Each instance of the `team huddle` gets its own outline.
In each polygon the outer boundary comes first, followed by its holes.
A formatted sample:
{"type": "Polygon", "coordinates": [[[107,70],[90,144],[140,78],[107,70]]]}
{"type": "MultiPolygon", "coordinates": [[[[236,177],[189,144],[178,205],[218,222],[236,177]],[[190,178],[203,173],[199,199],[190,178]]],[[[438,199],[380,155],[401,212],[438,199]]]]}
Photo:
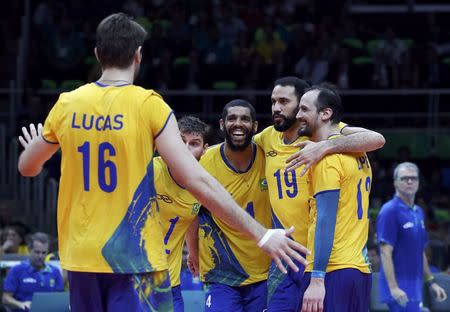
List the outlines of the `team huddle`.
{"type": "Polygon", "coordinates": [[[383,137],[375,132],[341,123],[342,103],[337,91],[330,85],[311,86],[297,77],[284,77],[275,81],[271,95],[273,125],[259,132],[255,109],[247,100],[237,99],[225,104],[219,124],[225,138],[223,143],[210,147],[205,142],[206,124],[193,116],[183,117],[177,123],[172,111],[158,93],[132,85],[142,59],[141,47],[146,35],[144,28],[120,13],[105,18],[97,28],[96,56],[102,67],[102,76],[98,81],[61,95],[49,114],[43,127],[31,125],[20,139],[25,149],[19,159],[19,170],[26,176],[38,175],[44,163],[60,148],[62,152],[61,175],[58,205],[58,231],[61,265],[69,274],[71,311],[184,311],[180,285],[183,246],[185,241],[189,252],[188,266],[207,286],[204,311],[368,311],[372,276],[366,247],[369,226],[368,201],[372,176],[366,152],[379,148],[385,143],[383,137]],[[156,149],[160,156],[152,157],[156,149]]]}

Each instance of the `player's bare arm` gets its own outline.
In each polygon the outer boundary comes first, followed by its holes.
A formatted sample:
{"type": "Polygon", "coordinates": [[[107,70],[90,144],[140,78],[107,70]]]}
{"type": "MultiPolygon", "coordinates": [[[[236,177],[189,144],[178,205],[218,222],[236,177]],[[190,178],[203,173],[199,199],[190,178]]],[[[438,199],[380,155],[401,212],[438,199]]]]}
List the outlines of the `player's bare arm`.
{"type": "Polygon", "coordinates": [[[303,246],[293,241],[286,236],[291,233],[271,230],[266,229],[251,217],[242,209],[238,206],[223,186],[203,169],[188,150],[181,140],[175,117],[171,116],[168,121],[166,126],[156,140],[156,146],[159,153],[168,165],[176,180],[182,185],[186,185],[188,190],[206,207],[215,215],[226,222],[231,227],[242,232],[252,238],[256,242],[260,242],[264,237],[269,239],[260,247],[273,258],[275,262],[279,264],[281,271],[286,272],[281,260],[288,264],[293,270],[298,271],[298,267],[292,262],[291,257],[306,265],[306,260],[297,252],[308,253],[308,250],[303,246]]]}
{"type": "Polygon", "coordinates": [[[196,217],[191,223],[186,233],[186,237],[185,239],[188,251],[187,262],[188,267],[192,274],[196,277],[199,273],[199,255],[198,248],[199,250],[198,243],[198,227],[199,229],[198,217],[196,217]]]}
{"type": "Polygon", "coordinates": [[[25,127],[22,128],[23,136],[19,136],[19,141],[24,148],[24,150],[21,154],[18,161],[18,170],[23,176],[30,177],[38,175],[41,171],[44,164],[59,148],[59,144],[52,144],[45,141],[42,136],[42,124],[38,124],[37,127],[33,124],[30,124],[30,129],[29,130],[25,127]]]}
{"type": "Polygon", "coordinates": [[[347,126],[340,131],[344,135],[331,140],[326,140],[317,142],[307,141],[300,142],[295,145],[301,149],[289,157],[286,161],[287,164],[286,171],[293,170],[305,164],[304,168],[300,175],[304,175],[311,165],[322,159],[325,155],[335,153],[358,152],[368,152],[376,150],[384,146],[385,140],[381,134],[374,131],[358,127],[352,127],[347,126]]]}

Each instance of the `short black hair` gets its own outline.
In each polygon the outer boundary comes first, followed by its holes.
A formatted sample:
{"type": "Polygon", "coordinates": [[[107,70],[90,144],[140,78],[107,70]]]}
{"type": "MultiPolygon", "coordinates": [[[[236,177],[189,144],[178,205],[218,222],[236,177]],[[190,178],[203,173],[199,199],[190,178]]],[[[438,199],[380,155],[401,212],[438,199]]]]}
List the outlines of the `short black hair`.
{"type": "Polygon", "coordinates": [[[252,122],[256,122],[256,113],[255,109],[251,103],[245,100],[241,99],[234,99],[226,104],[223,109],[222,114],[222,119],[225,120],[228,115],[228,109],[232,107],[244,107],[249,109],[252,122]]]}
{"type": "Polygon", "coordinates": [[[122,69],[126,68],[132,64],[135,53],[139,46],[142,46],[146,38],[147,34],[144,28],[134,21],[124,13],[117,13],[110,15],[101,21],[97,28],[96,35],[96,43],[97,55],[102,68],[114,67],[122,69]]]}
{"type": "Polygon", "coordinates": [[[333,124],[339,123],[341,120],[343,112],[343,107],[342,103],[341,98],[337,89],[332,83],[324,82],[319,85],[315,85],[310,88],[308,88],[305,92],[316,90],[319,92],[317,98],[316,103],[317,110],[318,112],[326,108],[330,108],[334,111],[330,119],[333,124]]]}
{"type": "Polygon", "coordinates": [[[307,89],[311,87],[311,85],[307,82],[306,81],[294,76],[287,76],[277,79],[274,83],[274,87],[278,85],[283,86],[290,86],[294,87],[296,96],[297,96],[297,100],[300,101],[301,98],[306,91],[307,89]]]}
{"type": "Polygon", "coordinates": [[[190,115],[182,117],[178,121],[178,126],[180,130],[181,133],[197,133],[201,135],[203,139],[204,143],[205,143],[208,132],[208,125],[195,116],[190,115]]]}

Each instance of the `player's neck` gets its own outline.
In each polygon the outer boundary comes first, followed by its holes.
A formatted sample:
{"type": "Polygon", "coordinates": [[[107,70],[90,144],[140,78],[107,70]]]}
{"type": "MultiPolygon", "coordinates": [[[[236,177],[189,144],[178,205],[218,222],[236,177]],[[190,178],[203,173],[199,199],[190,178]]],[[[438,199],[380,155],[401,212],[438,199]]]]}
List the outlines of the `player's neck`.
{"type": "Polygon", "coordinates": [[[401,192],[397,192],[396,195],[402,199],[402,201],[406,203],[408,207],[412,208],[413,206],[414,208],[415,196],[413,195],[409,196],[405,194],[399,193],[401,192]]]}
{"type": "Polygon", "coordinates": [[[227,160],[237,171],[242,172],[246,171],[249,167],[253,160],[253,143],[249,144],[244,150],[240,151],[233,150],[229,147],[227,143],[225,143],[224,146],[224,153],[227,160]]]}
{"type": "Polygon", "coordinates": [[[316,130],[310,138],[311,141],[316,142],[326,140],[331,136],[335,135],[340,133],[340,132],[337,126],[330,123],[326,123],[328,124],[324,124],[316,130]]]}
{"type": "Polygon", "coordinates": [[[105,84],[109,85],[122,84],[133,84],[134,78],[134,72],[132,67],[130,67],[125,69],[111,68],[104,69],[101,76],[98,81],[105,84]]]}
{"type": "Polygon", "coordinates": [[[299,122],[296,121],[290,128],[283,132],[283,142],[286,144],[290,144],[297,140],[299,137],[299,136],[298,132],[300,127],[299,122]]]}

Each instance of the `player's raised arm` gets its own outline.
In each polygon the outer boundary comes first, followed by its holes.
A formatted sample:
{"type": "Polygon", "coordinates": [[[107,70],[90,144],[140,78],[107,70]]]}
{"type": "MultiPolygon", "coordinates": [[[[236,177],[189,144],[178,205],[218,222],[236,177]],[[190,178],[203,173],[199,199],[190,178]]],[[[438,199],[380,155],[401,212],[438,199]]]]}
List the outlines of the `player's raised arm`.
{"type": "Polygon", "coordinates": [[[297,266],[292,262],[291,257],[296,259],[300,262],[306,264],[306,260],[296,252],[308,253],[307,249],[303,246],[289,239],[286,235],[291,234],[282,230],[268,230],[256,221],[242,209],[239,207],[222,185],[205,171],[198,163],[181,140],[175,117],[172,115],[169,119],[166,126],[156,139],[156,146],[159,153],[168,165],[174,177],[180,184],[185,185],[188,190],[206,207],[219,218],[223,220],[231,227],[242,232],[252,238],[267,253],[276,261],[282,271],[287,272],[280,260],[282,260],[295,270],[298,270],[297,266]]]}
{"type": "Polygon", "coordinates": [[[307,141],[300,142],[296,146],[302,149],[291,155],[286,161],[287,165],[286,170],[293,170],[305,164],[305,167],[302,172],[302,176],[311,165],[323,158],[326,154],[353,152],[368,152],[376,150],[384,146],[385,142],[384,136],[377,132],[363,128],[346,126],[341,129],[342,136],[332,140],[326,140],[317,142],[307,141]]]}
{"type": "Polygon", "coordinates": [[[19,141],[24,148],[24,150],[21,154],[18,161],[18,169],[22,176],[31,177],[38,175],[41,171],[44,164],[59,148],[59,144],[52,144],[45,141],[42,136],[42,124],[38,124],[37,129],[34,124],[30,124],[30,128],[29,130],[25,127],[22,128],[23,136],[19,136],[19,141]]]}

